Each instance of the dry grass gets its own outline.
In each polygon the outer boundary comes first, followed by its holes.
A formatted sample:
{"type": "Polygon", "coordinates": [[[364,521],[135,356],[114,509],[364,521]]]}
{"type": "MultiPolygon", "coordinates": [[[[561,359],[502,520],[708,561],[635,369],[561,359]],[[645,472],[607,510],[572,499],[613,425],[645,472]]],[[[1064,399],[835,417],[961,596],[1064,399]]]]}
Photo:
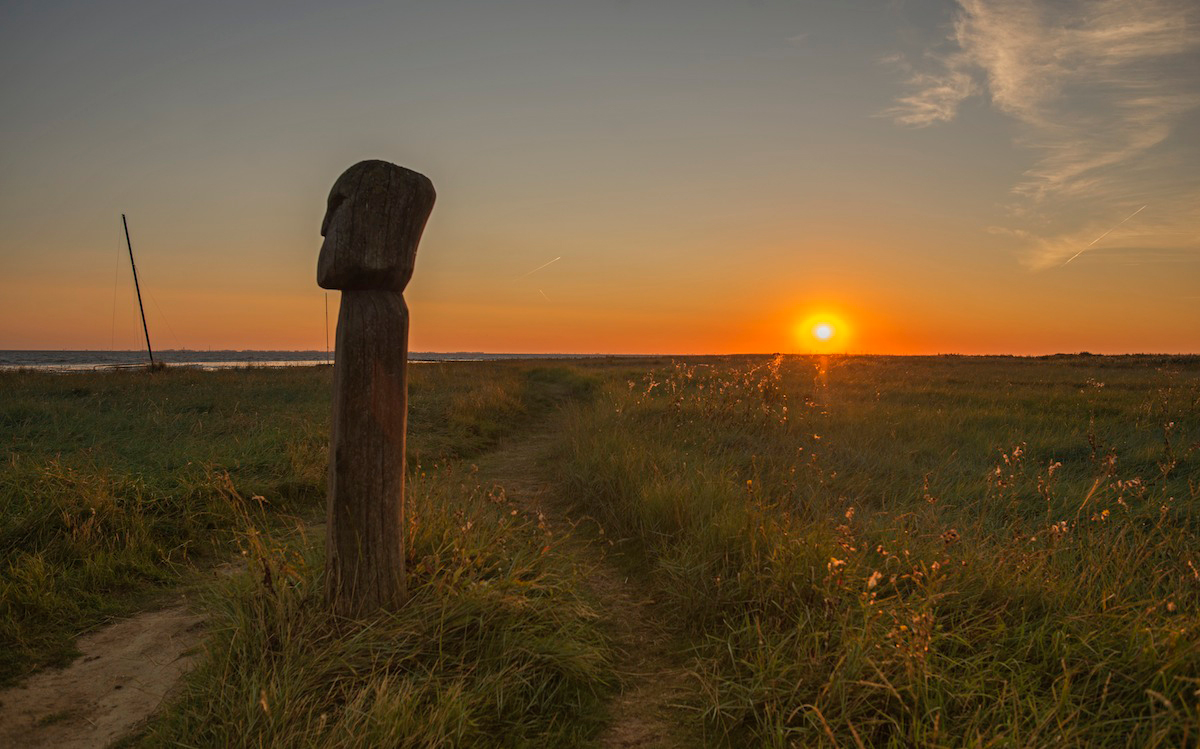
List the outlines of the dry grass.
{"type": "Polygon", "coordinates": [[[208,597],[215,628],[207,655],[180,698],[130,744],[321,746],[555,745],[587,743],[614,675],[599,606],[583,600],[572,549],[547,539],[539,523],[478,482],[470,461],[566,403],[554,468],[560,489],[643,566],[676,623],[698,691],[692,703],[714,743],[753,746],[1186,746],[1200,737],[1200,448],[1200,363],[1195,359],[742,358],[544,368],[524,363],[414,366],[411,427],[413,604],[400,614],[353,622],[332,619],[319,600],[320,540],[299,529],[321,513],[329,370],[126,373],[72,377],[5,374],[0,426],[10,457],[0,472],[0,630],[5,678],[69,657],[72,637],[240,548],[246,568],[208,597]]]}
{"type": "Polygon", "coordinates": [[[748,746],[1180,746],[1196,742],[1200,725],[1200,547],[1195,516],[1200,493],[1200,374],[1195,360],[1160,362],[1132,360],[786,359],[677,364],[615,385],[593,405],[579,408],[561,457],[561,482],[616,536],[641,549],[695,646],[693,665],[704,695],[697,706],[715,735],[748,746]]]}

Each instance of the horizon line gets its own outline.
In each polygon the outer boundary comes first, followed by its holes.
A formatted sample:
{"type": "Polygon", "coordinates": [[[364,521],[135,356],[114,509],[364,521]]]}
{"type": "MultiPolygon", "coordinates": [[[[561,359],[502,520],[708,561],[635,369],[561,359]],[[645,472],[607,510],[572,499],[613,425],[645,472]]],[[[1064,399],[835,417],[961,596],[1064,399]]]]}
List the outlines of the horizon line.
{"type": "MultiPolygon", "coordinates": [[[[885,357],[938,357],[943,356],[1033,358],[1076,356],[1110,357],[1131,356],[1157,357],[1166,356],[1200,356],[1200,351],[1186,352],[1149,351],[1110,353],[1098,353],[1085,350],[1042,353],[1012,353],[1008,352],[966,353],[951,351],[932,353],[879,353],[864,351],[794,351],[709,353],[676,353],[542,352],[524,352],[468,350],[440,351],[409,351],[409,358],[416,356],[451,356],[472,355],[535,358],[625,358],[775,356],[862,356],[885,357]]],[[[245,349],[225,348],[185,349],[155,349],[158,354],[175,353],[298,353],[332,356],[335,352],[318,349],[245,349]]],[[[145,349],[58,348],[54,349],[0,349],[0,353],[114,353],[129,354],[144,353],[145,349]]]]}

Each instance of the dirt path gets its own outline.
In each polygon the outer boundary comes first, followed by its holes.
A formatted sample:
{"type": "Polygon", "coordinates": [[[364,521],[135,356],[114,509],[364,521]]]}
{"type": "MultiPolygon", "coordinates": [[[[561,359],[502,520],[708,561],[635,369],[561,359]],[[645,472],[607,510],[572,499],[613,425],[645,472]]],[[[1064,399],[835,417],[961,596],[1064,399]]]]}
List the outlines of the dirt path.
{"type": "Polygon", "coordinates": [[[590,534],[574,527],[580,521],[571,505],[556,495],[539,474],[539,460],[554,438],[552,434],[543,434],[508,445],[482,458],[479,465],[481,476],[504,488],[507,499],[532,511],[541,511],[552,532],[569,536],[568,546],[578,559],[592,596],[599,605],[619,650],[622,688],[611,706],[611,723],[598,739],[603,749],[695,747],[702,745],[694,714],[681,707],[692,686],[677,654],[647,582],[622,571],[607,544],[587,538],[590,534]]]}
{"type": "MultiPolygon", "coordinates": [[[[539,460],[554,438],[552,434],[542,434],[506,445],[479,460],[481,476],[502,487],[510,500],[531,511],[541,511],[554,534],[569,538],[567,548],[577,557],[590,594],[599,605],[618,648],[622,688],[611,704],[611,722],[597,742],[606,749],[695,747],[702,744],[693,714],[680,707],[692,689],[647,581],[623,572],[608,546],[584,529],[575,533],[576,513],[539,475],[539,460]]],[[[0,692],[0,747],[100,749],[132,731],[155,710],[193,662],[193,651],[201,642],[203,620],[181,604],[171,608],[143,613],[79,638],[80,657],[67,668],[41,671],[20,686],[0,692]]]]}
{"type": "Polygon", "coordinates": [[[202,620],[182,604],[166,609],[143,613],[79,638],[77,645],[82,655],[66,668],[45,670],[28,679],[23,685],[0,692],[0,747],[83,749],[102,748],[129,732],[155,710],[192,661],[191,651],[201,640],[202,620]]]}

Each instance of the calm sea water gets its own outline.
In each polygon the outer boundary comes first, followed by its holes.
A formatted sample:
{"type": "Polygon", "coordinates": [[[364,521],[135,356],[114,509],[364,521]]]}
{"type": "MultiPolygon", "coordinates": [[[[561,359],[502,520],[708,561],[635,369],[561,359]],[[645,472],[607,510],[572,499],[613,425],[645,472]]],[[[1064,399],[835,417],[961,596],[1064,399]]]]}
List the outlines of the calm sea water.
{"type": "MultiPolygon", "coordinates": [[[[155,359],[171,366],[213,369],[253,366],[260,367],[312,366],[331,363],[325,351],[211,351],[165,350],[155,352],[155,359]]],[[[148,360],[145,351],[0,351],[0,371],[23,368],[60,371],[90,371],[144,365],[148,360]]],[[[412,352],[409,360],[413,362],[461,361],[569,358],[594,358],[585,355],[531,354],[492,354],[473,352],[438,353],[412,352]]]]}

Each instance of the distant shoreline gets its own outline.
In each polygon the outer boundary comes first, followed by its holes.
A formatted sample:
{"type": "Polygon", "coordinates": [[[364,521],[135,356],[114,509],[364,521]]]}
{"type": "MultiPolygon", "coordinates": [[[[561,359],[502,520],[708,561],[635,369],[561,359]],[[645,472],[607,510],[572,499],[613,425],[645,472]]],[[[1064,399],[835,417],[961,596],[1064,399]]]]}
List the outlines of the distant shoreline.
{"type": "MultiPolygon", "coordinates": [[[[30,369],[62,372],[108,370],[143,367],[150,363],[144,350],[2,350],[0,354],[0,371],[30,369]]],[[[333,355],[324,351],[244,350],[163,350],[155,352],[155,362],[169,366],[205,369],[222,369],[246,367],[286,367],[331,365],[333,355]]],[[[415,363],[478,361],[578,360],[585,359],[637,359],[660,358],[652,355],[486,353],[482,352],[410,352],[409,361],[415,363]]]]}
{"type": "MultiPolygon", "coordinates": [[[[238,350],[197,351],[193,350],[163,350],[155,352],[155,360],[173,368],[222,369],[253,367],[273,368],[328,365],[332,363],[331,355],[324,351],[238,350]]],[[[0,350],[0,371],[39,370],[60,372],[110,370],[144,367],[148,362],[145,351],[71,350],[0,350]]],[[[409,361],[415,363],[490,361],[653,359],[698,360],[773,357],[774,353],[710,354],[598,354],[449,352],[410,352],[409,361]]],[[[1185,364],[1200,364],[1200,354],[1172,354],[1150,353],[1128,354],[1095,354],[1080,352],[1041,355],[985,354],[927,354],[919,355],[827,354],[834,357],[855,357],[889,359],[910,358],[914,359],[943,358],[981,359],[1062,360],[1076,359],[1085,361],[1108,360],[1143,363],[1155,362],[1185,364]]],[[[803,352],[784,354],[788,356],[817,356],[821,354],[803,352]]]]}

